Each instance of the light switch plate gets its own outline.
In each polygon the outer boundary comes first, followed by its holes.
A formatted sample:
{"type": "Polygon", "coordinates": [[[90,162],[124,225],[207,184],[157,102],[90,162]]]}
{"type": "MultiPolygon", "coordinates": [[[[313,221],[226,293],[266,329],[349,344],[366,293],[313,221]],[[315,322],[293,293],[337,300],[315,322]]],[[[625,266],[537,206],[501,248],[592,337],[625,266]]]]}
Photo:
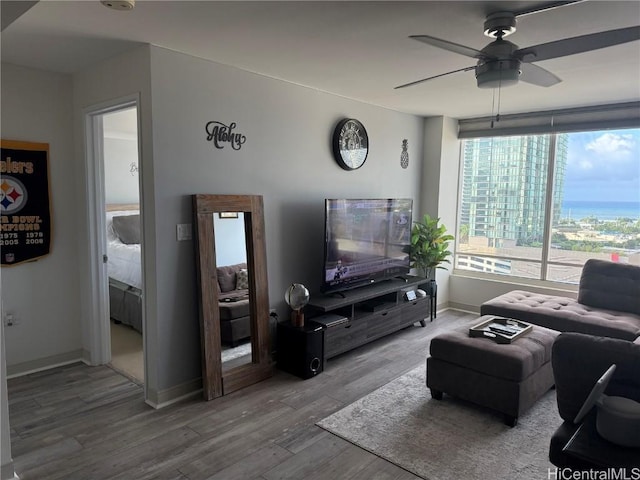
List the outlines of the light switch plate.
{"type": "Polygon", "coordinates": [[[176,224],[176,235],[177,241],[184,241],[192,239],[192,224],[176,224]]]}

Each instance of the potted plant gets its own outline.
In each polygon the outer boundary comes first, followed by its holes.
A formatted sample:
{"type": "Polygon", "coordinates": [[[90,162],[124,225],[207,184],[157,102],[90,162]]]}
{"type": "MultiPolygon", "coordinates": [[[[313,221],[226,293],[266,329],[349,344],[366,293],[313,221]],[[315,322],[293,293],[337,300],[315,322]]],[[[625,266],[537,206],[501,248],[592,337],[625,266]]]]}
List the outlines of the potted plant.
{"type": "Polygon", "coordinates": [[[432,218],[426,213],[421,221],[414,223],[411,234],[411,252],[410,254],[411,266],[415,268],[427,278],[435,283],[435,269],[438,268],[444,269],[441,263],[450,263],[448,258],[453,253],[448,249],[450,241],[454,240],[453,236],[446,233],[447,229],[443,224],[438,225],[440,218],[432,218]]]}

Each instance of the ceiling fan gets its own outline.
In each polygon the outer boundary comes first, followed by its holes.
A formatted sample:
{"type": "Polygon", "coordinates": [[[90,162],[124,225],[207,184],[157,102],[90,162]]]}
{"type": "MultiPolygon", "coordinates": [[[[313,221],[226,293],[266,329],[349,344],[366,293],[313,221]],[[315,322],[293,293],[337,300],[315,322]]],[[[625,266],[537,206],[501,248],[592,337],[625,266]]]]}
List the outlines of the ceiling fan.
{"type": "Polygon", "coordinates": [[[478,50],[446,40],[426,35],[413,35],[409,37],[423,43],[476,59],[476,65],[444,73],[394,87],[399,89],[415,85],[450,74],[474,70],[478,88],[496,88],[514,85],[521,81],[540,86],[549,87],[562,81],[559,77],[532,62],[541,61],[595,50],[633,41],[640,39],[640,26],[636,26],[584,35],[522,48],[503,38],[516,31],[516,17],[580,2],[572,1],[546,3],[535,8],[517,12],[501,11],[488,15],[484,23],[484,34],[495,39],[481,50],[478,50]]]}

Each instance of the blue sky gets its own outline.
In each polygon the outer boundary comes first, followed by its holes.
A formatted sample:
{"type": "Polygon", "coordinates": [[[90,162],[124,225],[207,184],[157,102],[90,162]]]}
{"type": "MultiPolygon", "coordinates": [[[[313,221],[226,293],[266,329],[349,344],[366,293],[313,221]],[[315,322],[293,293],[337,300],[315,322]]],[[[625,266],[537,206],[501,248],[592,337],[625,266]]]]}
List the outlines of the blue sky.
{"type": "Polygon", "coordinates": [[[640,129],[628,129],[573,133],[569,134],[569,149],[565,177],[564,200],[575,201],[617,201],[640,202],[640,129]]]}

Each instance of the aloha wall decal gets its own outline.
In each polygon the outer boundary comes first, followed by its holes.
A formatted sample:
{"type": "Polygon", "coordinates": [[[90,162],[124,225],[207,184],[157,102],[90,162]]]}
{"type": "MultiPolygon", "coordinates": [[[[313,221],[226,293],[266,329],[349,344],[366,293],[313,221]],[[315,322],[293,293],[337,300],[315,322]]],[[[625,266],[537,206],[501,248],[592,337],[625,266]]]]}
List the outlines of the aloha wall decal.
{"type": "Polygon", "coordinates": [[[213,142],[214,146],[219,149],[223,149],[228,144],[235,150],[240,150],[242,146],[246,141],[246,136],[240,133],[234,131],[237,125],[234,121],[228,125],[217,121],[209,121],[206,125],[205,129],[207,134],[207,141],[213,142]]]}

